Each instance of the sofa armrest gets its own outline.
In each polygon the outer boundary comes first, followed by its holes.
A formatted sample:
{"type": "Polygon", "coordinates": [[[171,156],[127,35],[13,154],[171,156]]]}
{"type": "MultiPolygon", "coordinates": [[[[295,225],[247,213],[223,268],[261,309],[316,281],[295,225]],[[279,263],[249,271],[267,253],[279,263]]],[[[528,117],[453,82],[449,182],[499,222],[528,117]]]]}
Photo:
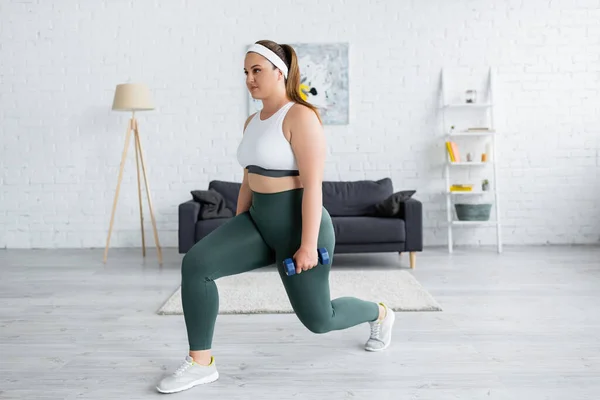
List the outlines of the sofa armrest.
{"type": "Polygon", "coordinates": [[[422,251],[423,247],[423,231],[422,222],[423,218],[422,213],[422,203],[414,198],[410,198],[400,203],[400,209],[398,215],[401,218],[405,221],[406,233],[406,238],[405,251],[422,251]]]}
{"type": "Polygon", "coordinates": [[[195,243],[195,238],[196,224],[199,218],[201,208],[201,204],[193,200],[193,199],[180,204],[178,210],[179,225],[178,228],[178,235],[179,253],[186,253],[195,243]]]}

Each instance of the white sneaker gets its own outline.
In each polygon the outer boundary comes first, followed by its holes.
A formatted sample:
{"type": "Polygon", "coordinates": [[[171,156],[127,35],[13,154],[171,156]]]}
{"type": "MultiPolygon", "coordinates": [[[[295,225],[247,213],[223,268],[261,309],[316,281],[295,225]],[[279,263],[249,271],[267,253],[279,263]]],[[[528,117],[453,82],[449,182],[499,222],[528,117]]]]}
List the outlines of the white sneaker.
{"type": "Polygon", "coordinates": [[[370,337],[366,343],[365,350],[370,351],[381,351],[389,347],[391,342],[393,325],[395,321],[395,313],[384,304],[379,302],[386,310],[386,316],[380,321],[375,321],[369,322],[371,329],[370,337]]]}
{"type": "Polygon", "coordinates": [[[211,363],[207,366],[197,364],[188,354],[182,364],[173,374],[162,379],[155,389],[162,393],[173,393],[189,389],[195,386],[216,381],[219,377],[214,357],[211,357],[211,363]]]}

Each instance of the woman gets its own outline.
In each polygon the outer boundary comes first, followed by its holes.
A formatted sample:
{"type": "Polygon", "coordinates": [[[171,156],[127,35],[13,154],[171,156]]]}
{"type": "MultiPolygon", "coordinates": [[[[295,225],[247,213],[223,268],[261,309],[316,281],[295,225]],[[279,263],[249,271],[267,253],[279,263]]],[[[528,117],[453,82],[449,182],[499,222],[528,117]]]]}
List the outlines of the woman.
{"type": "Polygon", "coordinates": [[[159,383],[157,389],[164,393],[172,393],[217,380],[219,376],[210,348],[218,311],[218,294],[215,279],[241,273],[276,263],[284,287],[297,317],[311,332],[320,333],[344,329],[366,322],[371,324],[371,335],[364,346],[367,351],[379,351],[389,347],[395,315],[385,305],[349,297],[330,300],[329,277],[330,265],[318,265],[317,249],[325,247],[333,261],[335,238],[331,218],[322,204],[322,184],[326,146],[320,117],[316,108],[302,99],[299,92],[300,76],[296,53],[291,46],[264,40],[256,42],[247,52],[245,59],[246,84],[253,98],[262,100],[263,108],[246,120],[237,155],[238,160],[245,171],[238,199],[236,216],[196,243],[183,258],[181,291],[183,308],[189,344],[189,354],[178,369],[159,383]],[[297,275],[286,276],[281,262],[292,255],[295,261],[297,275]]]}

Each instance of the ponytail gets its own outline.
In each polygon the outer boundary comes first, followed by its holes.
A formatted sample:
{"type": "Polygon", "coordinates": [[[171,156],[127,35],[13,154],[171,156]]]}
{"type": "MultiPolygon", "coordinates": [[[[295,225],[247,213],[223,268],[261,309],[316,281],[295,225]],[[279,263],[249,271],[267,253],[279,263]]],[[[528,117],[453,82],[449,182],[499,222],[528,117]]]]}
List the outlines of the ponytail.
{"type": "Polygon", "coordinates": [[[292,101],[299,103],[313,110],[318,118],[320,123],[322,123],[322,121],[317,107],[309,103],[302,98],[300,92],[300,72],[296,53],[292,46],[285,44],[280,45],[286,54],[286,57],[289,62],[289,66],[288,77],[286,83],[286,92],[292,101]]]}

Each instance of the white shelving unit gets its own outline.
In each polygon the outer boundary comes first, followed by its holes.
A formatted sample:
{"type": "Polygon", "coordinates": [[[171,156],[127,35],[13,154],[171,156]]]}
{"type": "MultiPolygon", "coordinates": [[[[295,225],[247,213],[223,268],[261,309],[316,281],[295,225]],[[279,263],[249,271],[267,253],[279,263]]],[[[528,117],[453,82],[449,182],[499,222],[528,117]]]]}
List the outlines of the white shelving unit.
{"type": "MultiPolygon", "coordinates": [[[[496,142],[498,135],[494,122],[494,69],[489,68],[486,87],[487,95],[487,101],[482,103],[448,102],[448,72],[442,68],[442,110],[444,150],[446,155],[445,172],[445,178],[446,186],[444,191],[446,198],[448,236],[448,250],[451,254],[453,250],[453,227],[496,226],[496,238],[498,254],[502,251],[500,212],[500,204],[498,190],[496,146],[496,142]],[[490,182],[490,190],[482,191],[480,186],[474,185],[480,190],[474,190],[470,192],[462,192],[450,191],[451,181],[451,173],[456,169],[464,169],[468,168],[479,169],[491,168],[493,177],[490,182]],[[492,198],[492,213],[489,221],[460,221],[454,218],[454,204],[457,199],[466,199],[479,196],[488,196],[492,198]],[[461,153],[461,162],[452,162],[445,146],[445,141],[462,141],[475,139],[488,141],[491,145],[488,161],[466,161],[466,153],[461,153]],[[488,121],[486,125],[490,131],[456,131],[450,132],[450,127],[457,124],[450,122],[447,114],[455,110],[462,112],[484,113],[483,117],[488,121]]],[[[481,97],[478,92],[477,98],[481,97]]]]}

